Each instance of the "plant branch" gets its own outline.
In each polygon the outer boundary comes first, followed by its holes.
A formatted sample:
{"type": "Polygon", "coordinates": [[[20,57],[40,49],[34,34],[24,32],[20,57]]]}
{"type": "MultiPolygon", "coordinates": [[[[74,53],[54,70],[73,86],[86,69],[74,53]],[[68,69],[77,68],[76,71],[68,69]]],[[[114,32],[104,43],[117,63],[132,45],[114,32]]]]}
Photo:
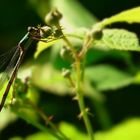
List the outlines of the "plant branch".
{"type": "Polygon", "coordinates": [[[45,115],[47,114],[43,114],[45,113],[32,102],[29,100],[28,99],[29,104],[37,111],[44,121],[45,121],[46,125],[49,124],[52,129],[59,133],[63,140],[68,140],[70,139],[66,137],[65,134],[62,133],[50,120],[48,116],[45,115]]]}
{"type": "Polygon", "coordinates": [[[65,42],[71,49],[75,59],[75,65],[74,69],[75,67],[76,77],[76,81],[75,83],[77,96],[78,98],[78,102],[81,113],[80,112],[81,116],[82,118],[83,116],[84,123],[87,130],[88,134],[90,138],[90,140],[94,140],[92,127],[90,121],[88,117],[88,112],[87,110],[89,109],[86,109],[84,101],[84,97],[82,88],[83,76],[83,72],[84,68],[82,67],[81,66],[82,57],[79,57],[79,55],[73,47],[72,45],[66,37],[64,36],[63,40],[65,41],[65,42]]]}
{"type": "Polygon", "coordinates": [[[92,127],[89,120],[88,116],[88,112],[85,106],[83,93],[82,86],[82,74],[81,67],[81,63],[79,59],[76,59],[76,65],[75,63],[76,67],[75,65],[76,69],[75,67],[77,77],[76,82],[76,92],[78,96],[78,102],[81,113],[81,115],[83,118],[86,128],[88,132],[89,137],[90,135],[90,140],[94,140],[92,127]]]}

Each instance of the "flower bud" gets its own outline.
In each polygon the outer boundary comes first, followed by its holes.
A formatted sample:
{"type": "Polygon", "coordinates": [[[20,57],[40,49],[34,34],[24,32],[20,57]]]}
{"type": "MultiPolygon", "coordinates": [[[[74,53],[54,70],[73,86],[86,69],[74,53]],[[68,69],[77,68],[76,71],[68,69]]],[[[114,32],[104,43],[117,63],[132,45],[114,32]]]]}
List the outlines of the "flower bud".
{"type": "Polygon", "coordinates": [[[72,72],[68,69],[63,68],[62,71],[62,76],[65,78],[70,78],[71,73],[72,72]]]}
{"type": "Polygon", "coordinates": [[[54,9],[47,15],[45,19],[48,25],[55,25],[55,26],[59,25],[59,22],[62,17],[62,15],[56,8],[54,9]]]}
{"type": "Polygon", "coordinates": [[[92,30],[92,35],[93,39],[98,40],[100,40],[102,38],[103,34],[102,30],[100,29],[96,29],[92,30]]]}
{"type": "Polygon", "coordinates": [[[63,46],[60,51],[60,56],[65,60],[72,61],[72,57],[71,50],[65,46],[63,46]]]}

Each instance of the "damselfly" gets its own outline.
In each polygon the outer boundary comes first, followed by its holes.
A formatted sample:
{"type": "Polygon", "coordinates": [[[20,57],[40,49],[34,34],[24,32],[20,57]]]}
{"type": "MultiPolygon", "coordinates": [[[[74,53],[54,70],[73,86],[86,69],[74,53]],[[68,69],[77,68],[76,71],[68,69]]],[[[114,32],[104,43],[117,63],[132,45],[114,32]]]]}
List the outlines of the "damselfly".
{"type": "MultiPolygon", "coordinates": [[[[11,54],[12,52],[13,54],[9,60],[9,62],[0,78],[0,90],[1,90],[3,85],[4,85],[6,79],[9,77],[9,79],[5,90],[2,97],[0,104],[0,111],[1,111],[3,107],[7,96],[11,86],[15,79],[17,74],[17,72],[22,61],[26,51],[31,44],[33,40],[41,41],[45,42],[49,42],[54,40],[58,38],[55,37],[55,34],[52,28],[48,26],[42,26],[44,27],[39,26],[37,27],[28,27],[28,31],[25,36],[21,39],[17,46],[11,50],[11,54]]],[[[4,58],[3,59],[5,58],[1,55],[0,57],[4,58]]]]}

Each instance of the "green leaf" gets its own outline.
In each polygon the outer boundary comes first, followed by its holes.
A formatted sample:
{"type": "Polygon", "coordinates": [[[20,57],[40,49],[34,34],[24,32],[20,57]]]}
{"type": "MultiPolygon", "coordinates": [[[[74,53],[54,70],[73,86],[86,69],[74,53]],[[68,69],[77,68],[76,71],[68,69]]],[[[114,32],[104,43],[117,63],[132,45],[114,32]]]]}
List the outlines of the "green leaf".
{"type": "Polygon", "coordinates": [[[104,29],[103,32],[103,36],[101,40],[96,42],[97,48],[99,47],[100,49],[100,47],[104,49],[114,49],[128,51],[140,51],[139,39],[138,38],[136,34],[123,29],[104,29]]]}
{"type": "Polygon", "coordinates": [[[14,137],[9,139],[10,140],[23,140],[23,138],[18,136],[14,137]]]}
{"type": "Polygon", "coordinates": [[[134,23],[140,23],[140,6],[135,8],[134,8],[124,11],[109,18],[107,18],[100,23],[102,27],[104,27],[113,23],[117,22],[121,22],[134,23]]]}
{"type": "MultiPolygon", "coordinates": [[[[11,101],[13,94],[14,89],[13,88],[13,82],[12,84],[9,91],[5,101],[4,107],[5,105],[9,105],[11,102],[11,101]]],[[[0,101],[2,101],[3,95],[7,87],[8,81],[8,80],[7,78],[5,82],[0,89],[0,101]]],[[[4,73],[3,72],[3,74],[4,74],[4,73]]]]}
{"type": "Polygon", "coordinates": [[[68,123],[63,122],[60,124],[60,128],[63,133],[64,131],[64,134],[68,136],[71,140],[87,140],[88,138],[88,136],[86,134],[79,130],[73,125],[68,123]]]}
{"type": "Polygon", "coordinates": [[[97,49],[93,48],[90,48],[87,53],[86,60],[86,64],[89,64],[87,65],[92,64],[92,65],[94,64],[102,61],[103,60],[110,58],[114,60],[116,60],[120,61],[124,63],[125,63],[129,64],[127,63],[131,58],[131,53],[126,51],[124,52],[125,51],[113,50],[108,51],[102,50],[100,50],[96,48],[97,49]]]}
{"type": "Polygon", "coordinates": [[[59,39],[58,40],[54,40],[50,42],[47,43],[43,42],[39,41],[41,42],[38,42],[37,49],[34,55],[35,58],[37,58],[41,52],[50,47],[56,43],[59,45],[60,44],[59,39]]]}
{"type": "Polygon", "coordinates": [[[27,137],[25,140],[57,140],[57,138],[56,138],[51,135],[47,133],[42,132],[38,132],[38,133],[33,134],[27,137]]]}
{"type": "MultiPolygon", "coordinates": [[[[70,124],[66,123],[65,124],[64,122],[60,124],[60,128],[63,133],[69,138],[72,140],[87,140],[88,138],[88,136],[84,134],[84,133],[80,131],[74,126],[70,124]]],[[[25,140],[58,140],[58,139],[52,136],[48,133],[39,132],[39,133],[34,134],[27,137],[25,140]]]]}
{"type": "Polygon", "coordinates": [[[3,109],[0,113],[0,119],[1,117],[0,122],[0,131],[1,131],[5,128],[11,123],[15,121],[17,118],[18,117],[9,110],[11,109],[7,109],[3,108],[3,109]]]}
{"type": "Polygon", "coordinates": [[[103,90],[113,90],[124,87],[124,86],[128,86],[129,84],[133,83],[133,78],[132,76],[117,69],[111,66],[107,65],[97,65],[99,66],[90,67],[92,68],[87,68],[85,72],[86,79],[89,80],[94,83],[94,85],[98,88],[96,89],[103,90]]]}
{"type": "Polygon", "coordinates": [[[116,126],[112,129],[108,131],[104,132],[100,132],[96,133],[95,140],[140,140],[140,119],[138,118],[135,118],[128,120],[124,122],[123,123],[116,126]]]}
{"type": "Polygon", "coordinates": [[[140,84],[140,71],[138,71],[135,77],[134,82],[136,84],[140,84]]]}
{"type": "MultiPolygon", "coordinates": [[[[138,118],[132,118],[134,119],[130,119],[118,125],[111,129],[112,130],[106,131],[96,132],[95,135],[95,140],[139,140],[140,138],[140,119],[138,118]]],[[[66,135],[66,136],[72,140],[87,140],[88,138],[88,136],[81,131],[78,130],[74,125],[66,123],[65,124],[64,122],[60,124],[60,128],[66,135]]],[[[33,134],[23,139],[28,140],[59,140],[56,138],[49,134],[51,133],[38,132],[38,133],[33,134]]],[[[17,140],[13,138],[9,140],[17,140]]]]}

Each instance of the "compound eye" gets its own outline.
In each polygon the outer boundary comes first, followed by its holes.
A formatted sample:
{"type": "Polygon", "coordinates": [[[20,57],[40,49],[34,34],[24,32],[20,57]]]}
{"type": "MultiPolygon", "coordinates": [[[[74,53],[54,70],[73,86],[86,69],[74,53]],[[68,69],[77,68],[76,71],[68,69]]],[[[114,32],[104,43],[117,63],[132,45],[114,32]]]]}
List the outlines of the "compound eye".
{"type": "Polygon", "coordinates": [[[27,30],[29,31],[27,32],[31,32],[34,31],[34,27],[29,26],[27,30]]]}
{"type": "Polygon", "coordinates": [[[40,30],[38,28],[32,27],[28,27],[28,31],[30,35],[30,36],[40,38],[40,30]]]}

